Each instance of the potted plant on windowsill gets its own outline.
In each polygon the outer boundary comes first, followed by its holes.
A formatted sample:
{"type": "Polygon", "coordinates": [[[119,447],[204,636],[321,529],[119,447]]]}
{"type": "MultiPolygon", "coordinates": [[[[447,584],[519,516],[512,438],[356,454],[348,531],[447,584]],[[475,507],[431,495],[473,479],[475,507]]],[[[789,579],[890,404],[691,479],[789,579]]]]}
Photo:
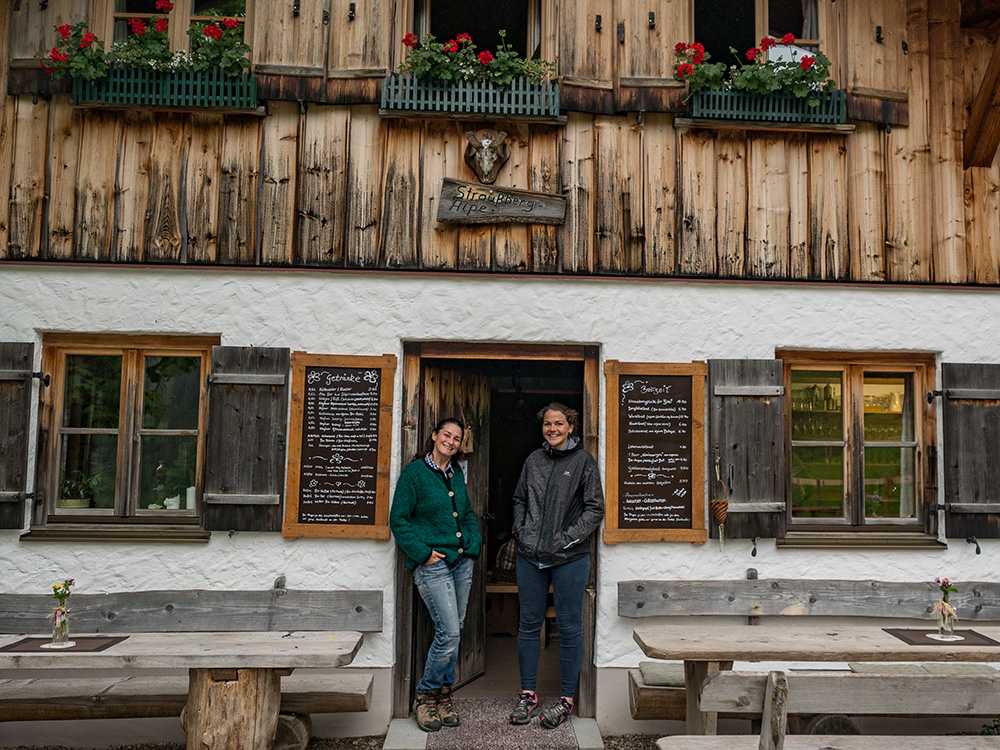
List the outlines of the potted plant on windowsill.
{"type": "Polygon", "coordinates": [[[60,484],[60,492],[58,502],[58,508],[88,508],[92,506],[95,495],[101,484],[101,476],[90,476],[78,470],[67,474],[63,474],[60,484]]]}
{"type": "Polygon", "coordinates": [[[478,51],[469,34],[464,33],[442,44],[429,34],[421,41],[412,33],[407,33],[401,42],[409,49],[400,67],[400,73],[391,74],[384,80],[381,105],[384,114],[394,111],[480,115],[524,116],[550,119],[559,117],[559,86],[547,80],[556,67],[549,61],[524,59],[505,41],[506,31],[500,30],[500,41],[495,54],[488,50],[478,51]]]}
{"type": "Polygon", "coordinates": [[[845,91],[837,89],[829,74],[830,60],[819,49],[810,55],[800,55],[792,34],[787,34],[780,40],[765,36],[758,45],[744,53],[747,62],[727,68],[724,63],[709,63],[710,56],[699,43],[678,43],[675,48],[676,63],[674,77],[689,84],[688,106],[691,117],[770,122],[840,124],[846,122],[845,91]]]}
{"type": "MultiPolygon", "coordinates": [[[[72,78],[73,104],[80,106],[116,106],[253,109],[258,106],[256,76],[247,75],[249,46],[243,42],[241,25],[235,18],[220,18],[218,22],[195,22],[187,32],[191,40],[191,52],[171,52],[167,36],[168,18],[154,17],[147,20],[136,18],[129,19],[130,34],[105,52],[102,44],[88,28],[86,22],[55,27],[61,39],[52,50],[49,59],[41,62],[43,68],[58,78],[68,75],[72,78]]],[[[173,8],[170,0],[158,0],[156,8],[168,12],[173,8]]]]}

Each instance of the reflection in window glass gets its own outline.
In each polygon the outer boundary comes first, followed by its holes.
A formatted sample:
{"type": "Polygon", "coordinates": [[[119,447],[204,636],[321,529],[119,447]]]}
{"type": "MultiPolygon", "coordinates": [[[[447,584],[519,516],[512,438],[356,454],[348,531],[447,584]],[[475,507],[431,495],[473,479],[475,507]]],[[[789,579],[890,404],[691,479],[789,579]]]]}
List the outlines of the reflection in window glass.
{"type": "Polygon", "coordinates": [[[845,517],[843,447],[819,447],[813,448],[796,446],[792,448],[791,463],[791,480],[792,514],[793,518],[828,518],[837,519],[845,517]]]}
{"type": "Polygon", "coordinates": [[[866,448],[864,452],[865,474],[865,518],[870,519],[895,519],[916,517],[916,505],[915,448],[905,447],[880,447],[878,448],[866,448]]]}
{"type": "Polygon", "coordinates": [[[791,374],[792,440],[841,440],[843,436],[843,427],[842,404],[843,396],[842,373],[838,371],[821,371],[793,370],[791,374]]]}
{"type": "Polygon", "coordinates": [[[66,382],[62,426],[74,428],[96,428],[117,429],[119,425],[119,410],[122,362],[122,356],[66,355],[66,382]]]}
{"type": "Polygon", "coordinates": [[[913,377],[912,373],[884,373],[866,372],[864,376],[864,438],[866,442],[877,441],[914,441],[914,418],[913,377]]]}
{"type": "Polygon", "coordinates": [[[193,495],[196,476],[196,462],[197,436],[142,435],[141,449],[139,510],[194,510],[186,506],[188,496],[193,495]]]}
{"type": "Polygon", "coordinates": [[[118,442],[118,434],[72,434],[63,436],[60,463],[60,480],[57,507],[61,509],[114,509],[118,442]]]}
{"type": "Polygon", "coordinates": [[[145,358],[146,370],[143,407],[143,427],[149,429],[197,429],[198,419],[200,384],[200,357],[171,357],[149,356],[145,358]]]}

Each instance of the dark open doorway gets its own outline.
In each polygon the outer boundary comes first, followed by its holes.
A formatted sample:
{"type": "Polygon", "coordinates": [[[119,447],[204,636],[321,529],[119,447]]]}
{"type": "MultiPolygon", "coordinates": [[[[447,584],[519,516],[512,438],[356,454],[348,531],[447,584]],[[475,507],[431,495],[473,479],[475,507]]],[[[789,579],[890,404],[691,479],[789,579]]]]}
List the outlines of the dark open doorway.
{"type": "MultiPolygon", "coordinates": [[[[505,678],[518,675],[510,660],[517,623],[516,585],[511,571],[497,564],[498,555],[509,536],[513,518],[512,497],[525,458],[543,442],[536,414],[545,405],[556,400],[580,411],[583,437],[588,451],[596,452],[597,416],[597,347],[557,346],[448,345],[442,344],[408,344],[404,350],[404,461],[412,458],[440,417],[456,416],[472,428],[472,442],[465,469],[470,499],[479,516],[484,545],[479,558],[464,629],[458,668],[457,685],[478,681],[478,692],[502,675],[487,673],[497,663],[505,678]],[[503,651],[489,654],[496,647],[503,651]]],[[[395,715],[408,716],[414,686],[420,677],[433,628],[405,567],[397,564],[397,643],[395,715]]],[[[594,679],[593,648],[595,554],[592,575],[585,602],[585,655],[578,700],[581,715],[592,715],[594,679]]],[[[505,684],[500,694],[511,692],[505,684]]]]}

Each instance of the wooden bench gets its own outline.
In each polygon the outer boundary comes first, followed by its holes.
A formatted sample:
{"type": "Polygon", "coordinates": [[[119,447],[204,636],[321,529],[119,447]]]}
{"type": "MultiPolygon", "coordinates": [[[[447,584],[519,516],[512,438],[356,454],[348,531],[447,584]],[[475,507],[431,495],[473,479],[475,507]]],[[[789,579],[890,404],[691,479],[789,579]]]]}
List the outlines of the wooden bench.
{"type": "MultiPolygon", "coordinates": [[[[787,735],[788,716],[793,713],[803,714],[834,711],[846,713],[886,716],[965,715],[997,715],[1000,711],[1000,676],[932,675],[876,675],[803,671],[789,674],[777,671],[769,673],[745,672],[719,672],[709,677],[702,686],[701,701],[705,709],[761,717],[761,735],[682,735],[660,738],[657,743],[658,750],[814,750],[852,750],[872,747],[873,738],[854,735],[787,735]]],[[[931,739],[927,736],[878,736],[879,750],[913,750],[926,747],[931,739]]],[[[1000,737],[948,736],[947,747],[963,750],[1000,748],[1000,737]]]]}
{"type": "MultiPolygon", "coordinates": [[[[618,583],[618,615],[627,618],[663,617],[740,616],[751,626],[759,624],[761,617],[855,617],[893,620],[897,626],[901,620],[934,621],[933,603],[941,595],[933,581],[921,583],[835,580],[756,579],[756,570],[750,569],[745,580],[659,580],[623,581],[618,583]]],[[[640,669],[631,669],[627,675],[631,715],[636,719],[661,719],[684,720],[686,707],[685,688],[645,684],[640,669]]],[[[959,582],[959,592],[950,596],[958,611],[960,627],[1000,621],[1000,582],[959,582]]],[[[804,726],[807,722],[796,715],[794,724],[804,726]]],[[[732,718],[730,711],[722,711],[721,718],[732,718]]],[[[821,731],[821,723],[808,722],[821,731]]],[[[721,664],[723,670],[731,665],[721,664]]]]}
{"type": "MultiPolygon", "coordinates": [[[[347,630],[376,633],[382,629],[382,591],[305,591],[285,590],[281,578],[273,589],[261,591],[152,591],[75,595],[70,599],[71,636],[93,634],[180,632],[322,631],[347,630]]],[[[46,721],[56,719],[146,718],[180,716],[188,697],[188,677],[184,675],[145,675],[142,671],[81,678],[20,678],[0,680],[0,721],[46,721]]],[[[299,670],[281,677],[281,715],[274,747],[286,750],[305,747],[311,734],[310,714],[368,711],[371,702],[373,675],[348,671],[320,674],[299,670]]],[[[49,627],[52,600],[46,595],[0,594],[0,633],[41,634],[49,627]]]]}

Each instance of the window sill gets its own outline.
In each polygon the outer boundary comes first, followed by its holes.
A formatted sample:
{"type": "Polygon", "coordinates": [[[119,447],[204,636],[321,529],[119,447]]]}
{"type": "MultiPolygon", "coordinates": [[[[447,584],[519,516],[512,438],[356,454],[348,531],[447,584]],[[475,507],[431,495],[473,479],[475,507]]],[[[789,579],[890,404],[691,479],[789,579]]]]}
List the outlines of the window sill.
{"type": "Polygon", "coordinates": [[[719,130],[731,129],[742,130],[793,132],[847,133],[855,131],[855,125],[851,124],[792,123],[781,123],[762,121],[736,120],[705,118],[675,117],[674,128],[692,127],[719,130]]]}
{"type": "Polygon", "coordinates": [[[60,523],[34,527],[19,537],[20,541],[29,542],[42,541],[46,542],[59,541],[77,542],[86,541],[131,542],[208,542],[212,533],[196,525],[138,524],[88,524],[60,523]]]}
{"type": "Polygon", "coordinates": [[[936,537],[920,532],[873,532],[851,531],[788,531],[784,537],[776,540],[776,547],[781,548],[841,549],[847,548],[862,549],[946,549],[947,545],[940,542],[936,537]]]}

